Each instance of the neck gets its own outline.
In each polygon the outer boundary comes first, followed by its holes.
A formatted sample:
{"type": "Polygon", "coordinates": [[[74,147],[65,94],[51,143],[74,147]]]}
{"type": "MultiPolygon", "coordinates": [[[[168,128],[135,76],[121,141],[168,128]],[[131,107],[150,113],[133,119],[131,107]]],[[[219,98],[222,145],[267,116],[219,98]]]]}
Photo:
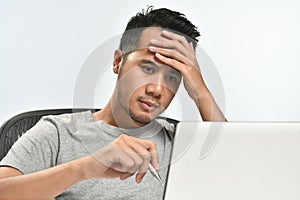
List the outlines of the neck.
{"type": "Polygon", "coordinates": [[[109,100],[109,103],[103,108],[99,111],[94,113],[93,114],[93,120],[96,121],[103,121],[108,124],[114,126],[118,127],[115,121],[113,116],[112,111],[110,104],[111,104],[109,100]]]}

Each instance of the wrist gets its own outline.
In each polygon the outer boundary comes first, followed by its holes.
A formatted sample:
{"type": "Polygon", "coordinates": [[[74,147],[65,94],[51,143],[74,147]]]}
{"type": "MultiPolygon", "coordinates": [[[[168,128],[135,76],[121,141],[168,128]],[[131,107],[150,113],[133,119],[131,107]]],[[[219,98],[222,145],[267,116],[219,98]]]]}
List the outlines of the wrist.
{"type": "Polygon", "coordinates": [[[197,76],[191,79],[195,81],[190,81],[189,84],[186,84],[186,88],[190,97],[191,97],[197,104],[199,100],[204,99],[210,98],[211,95],[209,89],[208,89],[204,80],[201,74],[202,73],[197,73],[197,76]]]}
{"type": "Polygon", "coordinates": [[[78,163],[79,173],[80,175],[84,180],[94,178],[102,178],[103,174],[106,172],[107,168],[107,167],[100,162],[95,156],[96,155],[91,154],[91,155],[86,156],[78,160],[79,164],[78,163]]]}
{"type": "Polygon", "coordinates": [[[210,100],[212,95],[211,94],[209,90],[206,86],[207,85],[201,84],[203,85],[199,86],[197,90],[195,90],[193,95],[190,95],[194,101],[198,104],[200,100],[201,101],[204,102],[202,101],[210,100]]]}

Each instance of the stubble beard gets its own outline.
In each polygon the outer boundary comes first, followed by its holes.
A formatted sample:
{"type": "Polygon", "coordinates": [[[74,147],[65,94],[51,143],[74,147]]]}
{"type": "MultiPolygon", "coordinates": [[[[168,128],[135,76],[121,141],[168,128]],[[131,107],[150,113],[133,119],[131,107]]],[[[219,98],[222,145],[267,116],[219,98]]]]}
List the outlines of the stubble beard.
{"type": "Polygon", "coordinates": [[[129,103],[129,101],[127,102],[122,101],[122,96],[121,92],[118,92],[118,94],[117,98],[122,108],[133,121],[138,124],[142,124],[144,125],[149,124],[152,120],[150,114],[150,113],[139,114],[134,111],[134,110],[130,108],[129,103]],[[127,103],[126,105],[123,103],[127,103]]]}
{"type": "Polygon", "coordinates": [[[152,121],[150,115],[140,115],[133,112],[132,109],[129,108],[129,111],[128,111],[130,118],[134,121],[138,123],[143,124],[145,125],[150,123],[152,121]]]}

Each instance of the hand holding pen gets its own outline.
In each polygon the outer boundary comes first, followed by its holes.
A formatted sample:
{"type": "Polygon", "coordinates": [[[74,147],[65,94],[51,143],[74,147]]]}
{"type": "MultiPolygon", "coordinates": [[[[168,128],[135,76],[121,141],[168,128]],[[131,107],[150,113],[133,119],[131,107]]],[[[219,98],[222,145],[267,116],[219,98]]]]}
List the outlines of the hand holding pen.
{"type": "Polygon", "coordinates": [[[100,165],[99,167],[104,170],[97,171],[99,172],[91,177],[96,178],[116,178],[118,177],[122,180],[124,180],[131,176],[136,175],[136,182],[140,183],[148,171],[162,184],[163,184],[162,180],[157,172],[159,169],[159,160],[158,155],[156,149],[156,144],[151,141],[137,138],[123,134],[116,139],[110,144],[96,152],[92,156],[98,160],[100,165]]]}

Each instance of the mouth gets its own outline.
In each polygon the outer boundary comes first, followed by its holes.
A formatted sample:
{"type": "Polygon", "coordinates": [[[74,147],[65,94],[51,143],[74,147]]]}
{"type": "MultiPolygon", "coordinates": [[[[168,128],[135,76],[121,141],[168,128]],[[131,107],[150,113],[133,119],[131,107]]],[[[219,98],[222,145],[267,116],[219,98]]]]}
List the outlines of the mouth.
{"type": "Polygon", "coordinates": [[[147,111],[152,111],[160,106],[159,105],[159,104],[153,101],[149,100],[145,100],[139,99],[139,103],[142,108],[147,111]]]}

